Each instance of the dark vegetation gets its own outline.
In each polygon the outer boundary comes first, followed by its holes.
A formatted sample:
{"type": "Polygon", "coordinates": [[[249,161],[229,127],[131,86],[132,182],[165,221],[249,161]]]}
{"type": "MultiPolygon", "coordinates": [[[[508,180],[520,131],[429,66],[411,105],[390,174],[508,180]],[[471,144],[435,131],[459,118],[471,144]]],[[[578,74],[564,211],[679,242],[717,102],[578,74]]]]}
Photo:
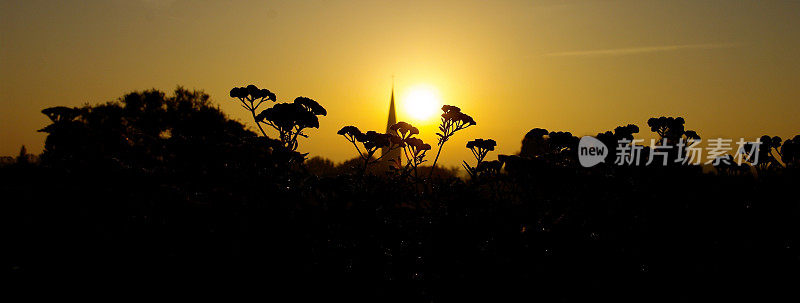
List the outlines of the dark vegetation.
{"type": "MultiPolygon", "coordinates": [[[[745,160],[758,163],[753,169],[732,164],[733,154],[713,174],[673,161],[685,153],[675,149],[666,151],[670,166],[614,166],[613,151],[605,163],[584,169],[576,161],[578,138],[567,132],[551,132],[537,127],[524,135],[519,155],[491,155],[498,143],[490,139],[475,139],[466,144],[476,158],[463,161],[468,177],[461,179],[452,171],[435,167],[444,144],[454,135],[467,136],[475,120],[455,106],[444,106],[438,142],[435,147],[418,139],[419,129],[402,121],[383,134],[347,126],[337,132],[356,148],[357,157],[340,165],[299,152],[308,128],[319,128],[318,117],[328,114],[318,102],[303,96],[282,104],[271,91],[250,86],[232,89],[231,96],[253,115],[257,133],[226,117],[204,93],[178,88],[171,97],[154,90],[128,94],[114,102],[77,108],[55,107],[42,110],[53,122],[42,130],[48,134],[41,160],[33,161],[23,150],[17,160],[0,168],[4,221],[8,227],[6,268],[18,277],[87,276],[139,279],[198,276],[220,279],[243,277],[267,287],[277,286],[273,280],[309,282],[295,285],[307,291],[290,294],[296,298],[340,281],[370,281],[343,285],[321,295],[375,298],[379,301],[444,301],[485,298],[497,302],[510,295],[529,301],[694,301],[791,296],[800,265],[800,211],[797,190],[800,161],[800,135],[786,141],[765,135],[760,155],[745,153],[745,160]],[[382,147],[402,150],[400,159],[385,159],[375,153],[382,147]]],[[[662,118],[648,120],[649,128],[667,142],[699,139],[697,132],[685,130],[683,118],[662,118]]],[[[612,149],[620,139],[632,140],[641,129],[634,124],[596,135],[612,149]]]]}

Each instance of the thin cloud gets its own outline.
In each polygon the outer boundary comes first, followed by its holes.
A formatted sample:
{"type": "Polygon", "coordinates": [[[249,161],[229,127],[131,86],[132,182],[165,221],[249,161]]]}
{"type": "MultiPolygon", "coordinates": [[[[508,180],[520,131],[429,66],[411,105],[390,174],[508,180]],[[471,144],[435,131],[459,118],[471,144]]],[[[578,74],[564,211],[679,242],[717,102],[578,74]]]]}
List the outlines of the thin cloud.
{"type": "Polygon", "coordinates": [[[612,49],[592,50],[577,51],[557,52],[544,54],[544,56],[553,57],[576,56],[616,56],[637,54],[661,52],[667,52],[685,50],[699,50],[710,49],[731,48],[737,46],[736,44],[728,43],[718,43],[716,44],[692,44],[678,45],[656,46],[612,49]]]}

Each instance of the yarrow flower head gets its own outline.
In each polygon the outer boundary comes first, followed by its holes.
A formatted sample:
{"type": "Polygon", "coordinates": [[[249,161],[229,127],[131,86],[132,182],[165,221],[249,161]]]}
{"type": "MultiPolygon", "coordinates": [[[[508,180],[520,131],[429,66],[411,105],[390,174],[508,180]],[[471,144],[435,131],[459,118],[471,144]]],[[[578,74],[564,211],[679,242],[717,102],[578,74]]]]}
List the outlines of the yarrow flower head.
{"type": "MultiPolygon", "coordinates": [[[[472,178],[476,178],[484,172],[494,172],[497,166],[502,166],[501,161],[489,161],[493,164],[485,164],[484,159],[489,152],[494,150],[497,144],[495,140],[489,139],[475,139],[467,143],[466,146],[473,154],[477,161],[477,163],[475,167],[470,166],[466,161],[463,161],[463,166],[472,178]]],[[[499,168],[496,169],[499,173],[499,168]]]]}
{"type": "Polygon", "coordinates": [[[462,112],[459,107],[450,105],[444,105],[442,108],[441,123],[439,127],[440,132],[436,134],[439,138],[437,144],[439,146],[436,157],[432,165],[431,174],[432,175],[443,146],[455,132],[476,124],[475,120],[470,116],[462,112]]]}
{"type": "Polygon", "coordinates": [[[253,85],[249,85],[246,87],[234,87],[230,92],[230,96],[233,98],[244,99],[250,101],[254,101],[260,99],[276,101],[276,95],[267,89],[260,89],[253,85]]]}
{"type": "Polygon", "coordinates": [[[401,121],[389,127],[389,131],[395,132],[399,134],[401,138],[404,138],[419,134],[419,129],[406,122],[401,121]]]}
{"type": "Polygon", "coordinates": [[[391,135],[379,133],[375,131],[369,131],[356,137],[357,140],[363,144],[369,150],[388,146],[392,143],[391,135]]]}
{"type": "Polygon", "coordinates": [[[483,140],[485,139],[476,139],[472,141],[469,141],[466,146],[466,147],[470,149],[483,149],[488,151],[492,151],[494,150],[496,145],[497,145],[496,141],[491,139],[483,140]]]}
{"type": "Polygon", "coordinates": [[[387,148],[390,150],[397,148],[404,147],[405,143],[402,138],[394,134],[381,133],[374,131],[368,131],[365,133],[361,131],[355,126],[343,126],[337,133],[353,144],[359,154],[360,158],[364,161],[362,172],[364,174],[369,164],[379,162],[384,155],[390,154],[386,152],[377,159],[373,159],[373,155],[381,148],[387,148]],[[358,144],[359,142],[364,148],[363,153],[358,144]]]}
{"type": "Polygon", "coordinates": [[[346,135],[355,138],[358,136],[362,135],[362,133],[357,127],[353,126],[345,126],[338,131],[337,134],[342,135],[346,135]]]}
{"type": "Polygon", "coordinates": [[[322,107],[319,103],[312,99],[307,97],[299,97],[294,100],[294,104],[298,104],[307,110],[315,115],[319,115],[326,116],[327,112],[325,108],[322,107]]]}
{"type": "Polygon", "coordinates": [[[431,145],[424,143],[421,139],[415,138],[408,138],[404,140],[404,141],[406,145],[412,148],[416,151],[424,151],[431,150],[431,145]]]}

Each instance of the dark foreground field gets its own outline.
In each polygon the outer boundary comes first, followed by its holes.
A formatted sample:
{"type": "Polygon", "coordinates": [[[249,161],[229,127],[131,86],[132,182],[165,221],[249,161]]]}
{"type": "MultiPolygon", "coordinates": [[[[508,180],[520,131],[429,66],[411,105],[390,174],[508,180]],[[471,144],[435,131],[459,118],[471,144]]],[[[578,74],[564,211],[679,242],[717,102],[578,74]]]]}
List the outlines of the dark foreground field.
{"type": "Polygon", "coordinates": [[[299,171],[277,176],[162,174],[130,171],[74,172],[36,166],[7,166],[0,171],[8,259],[5,265],[18,279],[34,279],[38,277],[133,279],[188,278],[305,281],[310,289],[344,281],[361,281],[340,289],[339,295],[440,301],[460,296],[518,296],[546,300],[590,300],[598,297],[642,301],[752,296],[756,298],[794,296],[800,260],[800,218],[796,176],[786,175],[755,179],[750,176],[717,176],[684,171],[624,171],[611,176],[595,171],[561,169],[516,176],[504,175],[477,183],[442,178],[426,183],[402,182],[398,179],[351,175],[320,177],[299,171]]]}

